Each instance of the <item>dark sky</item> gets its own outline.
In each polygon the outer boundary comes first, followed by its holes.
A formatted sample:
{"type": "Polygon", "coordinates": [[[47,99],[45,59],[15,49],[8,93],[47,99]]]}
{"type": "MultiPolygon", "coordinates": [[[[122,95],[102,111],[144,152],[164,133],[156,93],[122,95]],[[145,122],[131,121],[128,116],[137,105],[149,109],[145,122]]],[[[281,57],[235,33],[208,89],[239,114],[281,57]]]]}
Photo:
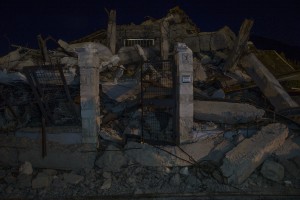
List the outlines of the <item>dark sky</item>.
{"type": "Polygon", "coordinates": [[[132,22],[138,24],[145,20],[144,16],[151,16],[155,18],[160,18],[164,16],[170,8],[179,5],[199,27],[201,31],[215,31],[227,24],[233,31],[238,32],[239,27],[245,18],[249,18],[254,20],[254,25],[251,33],[254,34],[277,40],[287,44],[300,46],[300,7],[297,0],[209,0],[103,0],[49,0],[41,0],[37,1],[29,0],[0,0],[0,56],[10,51],[11,49],[9,44],[17,44],[30,47],[37,48],[36,36],[41,33],[44,37],[50,35],[56,39],[60,38],[69,41],[79,38],[107,26],[107,15],[104,8],[117,10],[117,24],[128,24],[132,22]]]}

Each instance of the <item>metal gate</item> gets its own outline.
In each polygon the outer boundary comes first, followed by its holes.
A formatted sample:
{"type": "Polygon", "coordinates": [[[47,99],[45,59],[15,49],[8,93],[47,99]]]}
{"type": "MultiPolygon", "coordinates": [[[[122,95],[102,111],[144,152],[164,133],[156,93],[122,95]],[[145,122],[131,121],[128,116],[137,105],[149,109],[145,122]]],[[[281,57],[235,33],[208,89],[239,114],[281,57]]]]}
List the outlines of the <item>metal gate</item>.
{"type": "Polygon", "coordinates": [[[28,67],[24,68],[24,72],[30,85],[33,92],[34,96],[37,101],[42,115],[48,124],[59,125],[78,124],[80,121],[80,111],[77,109],[71,96],[68,84],[67,85],[68,81],[64,75],[63,69],[63,65],[50,65],[46,66],[42,65],[40,66],[36,66],[28,67]]]}
{"type": "Polygon", "coordinates": [[[141,109],[142,107],[141,132],[142,140],[149,143],[156,144],[168,144],[175,145],[179,143],[179,138],[176,123],[176,75],[177,69],[172,61],[160,61],[156,62],[145,62],[142,68],[141,73],[141,109]]]}

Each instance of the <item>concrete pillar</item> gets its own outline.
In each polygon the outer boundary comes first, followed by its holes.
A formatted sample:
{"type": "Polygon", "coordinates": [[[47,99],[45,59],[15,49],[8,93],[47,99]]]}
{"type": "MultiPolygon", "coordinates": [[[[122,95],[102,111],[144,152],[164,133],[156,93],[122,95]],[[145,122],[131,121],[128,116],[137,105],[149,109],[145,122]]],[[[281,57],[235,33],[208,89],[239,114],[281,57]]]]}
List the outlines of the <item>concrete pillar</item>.
{"type": "Polygon", "coordinates": [[[169,52],[169,22],[167,20],[163,20],[160,25],[161,33],[161,56],[162,60],[168,60],[169,52]]]}
{"type": "Polygon", "coordinates": [[[193,100],[193,54],[191,50],[183,43],[177,43],[175,47],[175,60],[177,67],[177,97],[178,122],[178,129],[180,136],[180,143],[188,142],[191,136],[193,125],[193,115],[194,111],[193,100]]]}
{"type": "Polygon", "coordinates": [[[75,50],[78,54],[78,63],[80,70],[80,85],[81,107],[82,129],[82,143],[94,143],[94,144],[98,143],[98,133],[100,129],[100,112],[99,89],[99,58],[100,57],[96,56],[97,50],[91,43],[84,48],[79,48],[75,50]]]}

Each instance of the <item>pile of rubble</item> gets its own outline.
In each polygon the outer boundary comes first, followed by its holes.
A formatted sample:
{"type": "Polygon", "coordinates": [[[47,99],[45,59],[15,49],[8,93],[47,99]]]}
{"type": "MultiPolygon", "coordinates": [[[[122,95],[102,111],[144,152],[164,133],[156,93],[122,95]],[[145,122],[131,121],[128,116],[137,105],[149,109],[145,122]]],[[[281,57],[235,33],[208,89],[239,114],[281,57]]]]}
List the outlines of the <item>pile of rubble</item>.
{"type": "MultiPolygon", "coordinates": [[[[17,49],[0,58],[0,154],[0,195],[4,197],[52,198],[66,196],[142,195],[149,194],[219,192],[252,193],[256,192],[265,194],[287,192],[299,195],[300,185],[300,131],[299,110],[300,98],[299,91],[300,75],[298,66],[292,64],[275,51],[259,50],[248,40],[253,21],[245,20],[237,36],[227,26],[215,32],[201,32],[184,12],[178,8],[173,8],[164,19],[150,19],[139,25],[125,25],[115,26],[116,12],[111,10],[107,30],[101,30],[69,44],[61,39],[57,41],[51,37],[44,39],[38,35],[39,50],[14,45],[17,49]],[[184,42],[193,52],[193,65],[194,117],[193,130],[187,143],[170,146],[143,142],[140,137],[128,137],[128,135],[141,136],[141,80],[146,79],[162,89],[171,89],[170,79],[171,75],[163,76],[151,65],[143,67],[146,62],[172,58],[173,45],[178,42],[184,42]],[[80,144],[81,128],[76,120],[66,127],[67,119],[75,119],[76,111],[80,109],[80,77],[77,54],[79,50],[91,44],[98,51],[100,79],[100,101],[101,129],[99,133],[100,146],[96,149],[86,144],[80,144]],[[35,79],[25,71],[33,66],[37,66],[34,73],[41,76],[49,84],[44,92],[38,88],[39,95],[34,94],[31,81],[35,79]],[[45,126],[41,118],[56,118],[47,129],[47,141],[43,141],[43,157],[41,157],[40,128],[45,126]],[[56,42],[59,48],[48,51],[46,43],[49,39],[56,42]],[[46,75],[49,71],[62,77],[60,84],[53,84],[54,76],[46,75]],[[42,67],[61,65],[61,74],[42,67]],[[63,85],[64,91],[55,96],[52,92],[63,85]],[[41,111],[40,102],[47,104],[44,108],[52,113],[41,111]]],[[[169,130],[169,122],[154,114],[142,120],[155,122],[152,128],[169,130]]],[[[150,98],[160,98],[158,95],[150,98]]]]}

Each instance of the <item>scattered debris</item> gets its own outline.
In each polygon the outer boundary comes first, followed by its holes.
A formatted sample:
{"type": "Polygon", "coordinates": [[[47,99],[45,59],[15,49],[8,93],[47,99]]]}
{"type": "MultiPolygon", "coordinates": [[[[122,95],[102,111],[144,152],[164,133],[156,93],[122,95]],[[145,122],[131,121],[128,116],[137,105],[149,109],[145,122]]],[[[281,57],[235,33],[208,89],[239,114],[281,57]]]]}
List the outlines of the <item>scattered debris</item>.
{"type": "Polygon", "coordinates": [[[24,197],[40,199],[44,197],[55,198],[78,196],[117,195],[131,194],[140,195],[168,193],[209,192],[259,191],[280,187],[281,191],[299,189],[300,171],[299,108],[299,70],[280,54],[272,50],[260,50],[248,39],[254,21],[246,19],[240,29],[238,36],[227,26],[215,32],[202,32],[180,8],[175,7],[164,17],[158,20],[151,18],[139,25],[117,25],[115,10],[107,11],[109,20],[107,28],[72,42],[37,36],[40,49],[32,49],[12,44],[15,50],[0,58],[0,196],[6,198],[24,197]],[[191,76],[178,74],[183,91],[193,91],[193,95],[180,95],[180,101],[193,103],[193,107],[189,105],[181,113],[193,112],[194,116],[188,122],[176,121],[176,102],[173,101],[177,94],[176,66],[173,62],[174,54],[170,52],[178,42],[192,50],[191,56],[183,55],[183,62],[194,69],[191,76]],[[81,124],[92,125],[101,119],[101,127],[90,134],[95,134],[95,138],[99,137],[100,144],[83,144],[81,124]],[[161,143],[169,140],[176,141],[176,125],[187,123],[193,128],[185,143],[161,143]],[[99,71],[99,76],[84,75],[81,67],[87,60],[92,62],[93,67],[99,71]],[[78,59],[78,52],[87,47],[95,51],[95,60],[83,54],[83,59],[78,59]],[[97,110],[97,119],[86,118],[86,112],[79,112],[81,108],[97,110]],[[83,94],[92,91],[100,91],[90,102],[84,102],[83,94]],[[51,50],[47,47],[47,40],[56,41],[58,48],[51,50]],[[43,147],[47,147],[47,155],[41,154],[40,141],[43,137],[43,147]],[[98,82],[92,90],[83,84],[93,81],[98,82]],[[99,109],[90,109],[90,105],[99,100],[99,109]],[[187,83],[192,87],[186,87],[187,83]]]}

